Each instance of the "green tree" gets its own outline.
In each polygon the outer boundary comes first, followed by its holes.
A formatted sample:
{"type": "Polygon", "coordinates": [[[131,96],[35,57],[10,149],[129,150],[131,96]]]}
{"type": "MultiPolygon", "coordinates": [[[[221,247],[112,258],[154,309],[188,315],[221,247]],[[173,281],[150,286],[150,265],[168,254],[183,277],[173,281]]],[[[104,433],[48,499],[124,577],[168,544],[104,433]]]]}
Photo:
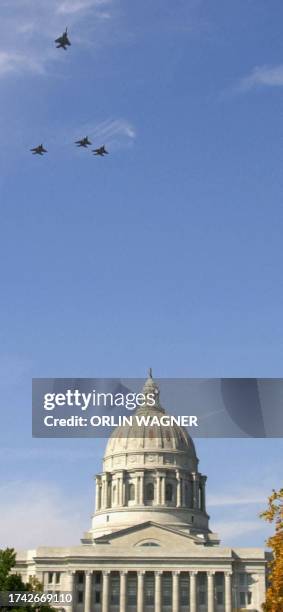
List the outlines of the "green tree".
{"type": "MultiPolygon", "coordinates": [[[[28,583],[24,583],[20,575],[16,573],[11,573],[16,563],[16,554],[13,548],[7,548],[4,550],[0,550],[0,591],[17,592],[43,592],[43,585],[38,581],[36,577],[31,576],[28,583]]],[[[47,604],[37,604],[35,605],[28,605],[24,607],[8,607],[6,610],[10,612],[34,612],[40,608],[40,612],[55,612],[54,609],[47,604]]],[[[2,608],[2,612],[4,612],[5,608],[2,608]]]]}
{"type": "Polygon", "coordinates": [[[275,527],[275,533],[268,539],[267,544],[272,551],[272,559],[268,565],[269,569],[268,584],[266,596],[266,600],[263,606],[264,612],[283,612],[283,488],[278,491],[274,490],[268,501],[268,507],[260,516],[269,523],[273,523],[275,527]]]}

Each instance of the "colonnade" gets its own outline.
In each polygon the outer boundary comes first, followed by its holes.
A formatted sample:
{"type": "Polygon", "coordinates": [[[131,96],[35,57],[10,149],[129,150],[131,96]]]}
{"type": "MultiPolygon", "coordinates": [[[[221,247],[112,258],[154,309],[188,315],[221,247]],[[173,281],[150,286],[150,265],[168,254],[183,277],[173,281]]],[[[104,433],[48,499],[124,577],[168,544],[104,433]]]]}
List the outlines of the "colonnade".
{"type": "Polygon", "coordinates": [[[128,490],[129,484],[134,485],[134,498],[132,501],[137,505],[143,505],[147,503],[146,488],[147,484],[152,483],[154,487],[154,497],[153,501],[154,505],[166,505],[166,484],[169,483],[173,485],[174,491],[174,502],[176,507],[188,507],[193,509],[205,511],[205,487],[206,477],[198,473],[185,473],[178,469],[172,472],[164,470],[156,470],[149,474],[145,475],[144,471],[138,471],[132,472],[123,470],[114,474],[106,472],[96,477],[96,512],[100,511],[113,507],[122,507],[128,505],[128,490]]]}
{"type": "MultiPolygon", "coordinates": [[[[82,608],[84,612],[111,612],[110,596],[111,584],[111,570],[106,570],[102,571],[102,575],[100,595],[100,600],[98,604],[92,601],[93,597],[93,571],[85,571],[84,582],[84,595],[82,608]]],[[[189,600],[186,604],[190,612],[198,612],[199,608],[198,599],[197,577],[198,571],[193,570],[186,572],[182,572],[182,576],[188,580],[188,586],[189,600]]],[[[144,612],[146,609],[145,592],[145,582],[146,570],[138,570],[136,573],[137,584],[135,612],[144,612]]],[[[217,607],[215,597],[215,571],[208,570],[206,585],[207,603],[204,608],[208,612],[217,612],[217,607]]],[[[162,595],[163,591],[162,586],[163,575],[166,570],[156,570],[150,574],[154,574],[154,603],[151,608],[156,612],[162,612],[162,595]]],[[[119,594],[119,612],[127,612],[127,584],[129,571],[133,575],[132,570],[122,570],[118,572],[115,569],[115,575],[119,574],[119,581],[120,585],[119,594]]],[[[172,578],[172,604],[170,607],[173,612],[181,612],[180,599],[180,580],[181,570],[175,570],[171,572],[172,578]]],[[[226,612],[232,612],[232,574],[229,570],[224,573],[224,605],[220,609],[226,612]]],[[[75,572],[69,572],[67,580],[68,588],[74,595],[74,602],[71,610],[76,610],[75,585],[75,572]]]]}

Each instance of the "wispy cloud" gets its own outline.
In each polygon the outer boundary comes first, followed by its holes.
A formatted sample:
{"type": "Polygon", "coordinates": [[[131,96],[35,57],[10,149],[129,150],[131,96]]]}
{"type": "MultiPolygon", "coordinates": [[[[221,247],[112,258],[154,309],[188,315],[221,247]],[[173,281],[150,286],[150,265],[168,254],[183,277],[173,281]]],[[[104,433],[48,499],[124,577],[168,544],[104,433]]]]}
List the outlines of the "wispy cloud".
{"type": "Polygon", "coordinates": [[[87,133],[93,136],[96,141],[101,141],[106,142],[114,148],[120,148],[121,146],[130,145],[136,136],[136,131],[133,125],[125,119],[120,118],[118,119],[110,119],[97,124],[87,124],[81,129],[82,133],[87,133]]]}
{"type": "Polygon", "coordinates": [[[111,4],[111,0],[65,0],[59,4],[57,10],[57,14],[73,15],[77,13],[82,13],[94,8],[100,8],[105,6],[111,4]]]}
{"type": "Polygon", "coordinates": [[[43,545],[65,546],[78,544],[83,531],[88,528],[87,519],[85,508],[88,507],[89,501],[80,497],[80,500],[74,496],[70,508],[70,498],[55,487],[41,482],[14,482],[5,486],[0,487],[0,512],[1,516],[0,531],[1,547],[12,546],[18,549],[34,548],[43,545]]]}
{"type": "Polygon", "coordinates": [[[248,91],[260,86],[265,87],[283,87],[283,64],[280,64],[276,66],[270,66],[264,65],[255,67],[251,72],[251,73],[241,79],[236,88],[237,91],[248,91]]]}
{"type": "Polygon", "coordinates": [[[44,74],[45,72],[44,65],[42,61],[38,61],[30,56],[18,53],[0,51],[0,76],[4,76],[10,73],[15,73],[21,71],[26,71],[38,74],[44,74]]]}
{"type": "Polygon", "coordinates": [[[266,504],[266,496],[262,489],[254,489],[250,488],[248,489],[237,490],[230,493],[223,493],[208,495],[208,507],[236,506],[242,505],[261,504],[266,504]]]}
{"type": "MultiPolygon", "coordinates": [[[[263,533],[264,529],[263,524],[258,520],[250,521],[252,520],[235,520],[227,521],[223,520],[225,521],[214,522],[212,526],[214,531],[219,534],[221,540],[225,540],[232,543],[233,540],[239,538],[244,535],[262,531],[263,533]]],[[[266,536],[263,535],[263,541],[266,536]]]]}
{"type": "Polygon", "coordinates": [[[111,151],[131,147],[136,138],[136,129],[132,122],[124,118],[118,118],[114,119],[107,119],[100,122],[90,119],[87,121],[80,124],[64,127],[63,129],[57,128],[53,140],[50,135],[49,141],[55,146],[69,146],[70,142],[73,142],[86,135],[89,137],[94,145],[100,145],[104,144],[111,148],[111,151]]]}
{"type": "Polygon", "coordinates": [[[96,48],[102,39],[105,45],[111,38],[110,26],[111,18],[114,14],[117,0],[50,0],[44,3],[36,0],[8,0],[0,3],[0,78],[13,73],[33,73],[37,75],[46,74],[48,65],[53,62],[62,60],[63,55],[55,49],[54,41],[68,25],[72,38],[72,42],[78,46],[82,45],[96,48]]]}

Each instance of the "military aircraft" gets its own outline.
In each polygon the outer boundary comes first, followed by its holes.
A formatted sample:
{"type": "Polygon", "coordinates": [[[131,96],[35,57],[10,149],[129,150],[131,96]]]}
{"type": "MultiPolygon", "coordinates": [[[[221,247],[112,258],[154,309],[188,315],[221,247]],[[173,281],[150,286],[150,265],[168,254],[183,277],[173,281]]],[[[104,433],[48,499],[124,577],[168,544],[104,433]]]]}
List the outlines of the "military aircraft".
{"type": "Polygon", "coordinates": [[[58,37],[55,41],[56,45],[56,48],[63,48],[65,51],[67,48],[67,46],[72,46],[68,37],[67,28],[66,28],[65,32],[63,32],[62,36],[58,37]]]}
{"type": "Polygon", "coordinates": [[[41,144],[36,147],[29,150],[31,151],[33,155],[44,155],[42,154],[47,153],[47,151],[43,146],[42,144],[41,144]]]}
{"type": "Polygon", "coordinates": [[[105,145],[102,146],[98,148],[93,150],[94,155],[104,156],[105,154],[109,154],[107,150],[105,149],[105,145]]]}
{"type": "Polygon", "coordinates": [[[79,147],[84,147],[86,148],[87,146],[92,144],[90,140],[89,140],[87,136],[77,141],[75,141],[75,144],[79,147]]]}

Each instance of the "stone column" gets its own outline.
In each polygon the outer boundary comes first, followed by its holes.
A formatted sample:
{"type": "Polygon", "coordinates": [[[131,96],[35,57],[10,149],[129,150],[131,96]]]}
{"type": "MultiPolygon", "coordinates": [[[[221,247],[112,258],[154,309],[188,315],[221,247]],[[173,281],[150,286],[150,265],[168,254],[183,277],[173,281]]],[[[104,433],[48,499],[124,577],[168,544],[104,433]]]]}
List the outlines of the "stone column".
{"type": "Polygon", "coordinates": [[[209,571],[208,573],[207,571],[207,594],[208,608],[208,612],[214,612],[214,573],[213,571],[209,571]]]}
{"type": "Polygon", "coordinates": [[[197,612],[197,572],[195,571],[191,571],[190,574],[190,612],[197,612]]]}
{"type": "Polygon", "coordinates": [[[74,589],[75,581],[75,571],[70,570],[64,574],[64,591],[71,593],[72,597],[72,601],[70,605],[68,605],[68,612],[73,612],[74,609],[76,605],[75,598],[75,587],[74,589]]]}
{"type": "Polygon", "coordinates": [[[123,478],[122,481],[122,505],[125,506],[128,504],[127,493],[126,483],[123,478]]]}
{"type": "Polygon", "coordinates": [[[165,494],[166,482],[166,478],[164,474],[161,479],[161,504],[164,505],[165,505],[165,498],[166,500],[165,494]]]}
{"type": "Polygon", "coordinates": [[[232,573],[230,572],[225,572],[225,612],[232,612],[232,573]]]}
{"type": "Polygon", "coordinates": [[[161,612],[161,594],[162,596],[161,589],[162,575],[162,571],[155,571],[155,612],[161,612]]]}
{"type": "Polygon", "coordinates": [[[193,473],[193,507],[194,509],[198,509],[199,508],[198,499],[198,486],[199,484],[198,479],[198,475],[197,473],[193,473]]]}
{"type": "Polygon", "coordinates": [[[189,497],[186,492],[186,488],[188,488],[188,482],[187,478],[183,478],[182,481],[182,504],[183,506],[187,506],[188,505],[188,501],[189,497]]]}
{"type": "Polygon", "coordinates": [[[90,571],[86,571],[85,574],[85,582],[84,603],[84,612],[91,612],[91,604],[92,584],[92,572],[90,571]]]}
{"type": "Polygon", "coordinates": [[[137,612],[144,612],[144,576],[145,572],[140,570],[137,574],[137,612]]]}
{"type": "Polygon", "coordinates": [[[120,607],[119,612],[126,612],[127,596],[127,572],[123,571],[120,571],[120,607]]]}
{"type": "Polygon", "coordinates": [[[108,570],[103,572],[102,595],[102,612],[109,612],[109,589],[110,575],[110,571],[108,570]]]}
{"type": "Polygon", "coordinates": [[[203,507],[203,511],[206,511],[206,482],[207,478],[206,476],[202,476],[202,493],[203,507]]]}
{"type": "Polygon", "coordinates": [[[43,585],[43,589],[44,591],[48,591],[48,573],[50,572],[43,572],[43,581],[42,579],[43,585]]]}
{"type": "Polygon", "coordinates": [[[144,503],[144,474],[141,474],[140,479],[140,504],[143,505],[144,503]]]}
{"type": "Polygon", "coordinates": [[[121,473],[120,473],[117,478],[118,484],[117,488],[118,492],[118,504],[119,506],[123,506],[124,502],[123,497],[123,477],[121,473]]]}
{"type": "Polygon", "coordinates": [[[106,488],[105,475],[103,475],[101,479],[101,483],[102,487],[101,492],[101,509],[107,508],[106,507],[106,488]]]}
{"type": "Polygon", "coordinates": [[[181,492],[181,488],[182,482],[181,480],[179,471],[177,471],[177,494],[176,503],[177,507],[180,507],[182,505],[181,492]]]}
{"type": "Polygon", "coordinates": [[[156,501],[157,505],[160,505],[161,503],[161,483],[162,479],[159,473],[157,473],[156,482],[156,501]]]}
{"type": "Polygon", "coordinates": [[[179,612],[179,608],[180,592],[179,594],[180,588],[179,580],[180,572],[178,571],[173,571],[172,580],[172,612],[179,612]]]}
{"type": "Polygon", "coordinates": [[[100,477],[97,476],[96,479],[96,508],[95,506],[96,511],[99,511],[101,508],[101,484],[100,477]]]}

